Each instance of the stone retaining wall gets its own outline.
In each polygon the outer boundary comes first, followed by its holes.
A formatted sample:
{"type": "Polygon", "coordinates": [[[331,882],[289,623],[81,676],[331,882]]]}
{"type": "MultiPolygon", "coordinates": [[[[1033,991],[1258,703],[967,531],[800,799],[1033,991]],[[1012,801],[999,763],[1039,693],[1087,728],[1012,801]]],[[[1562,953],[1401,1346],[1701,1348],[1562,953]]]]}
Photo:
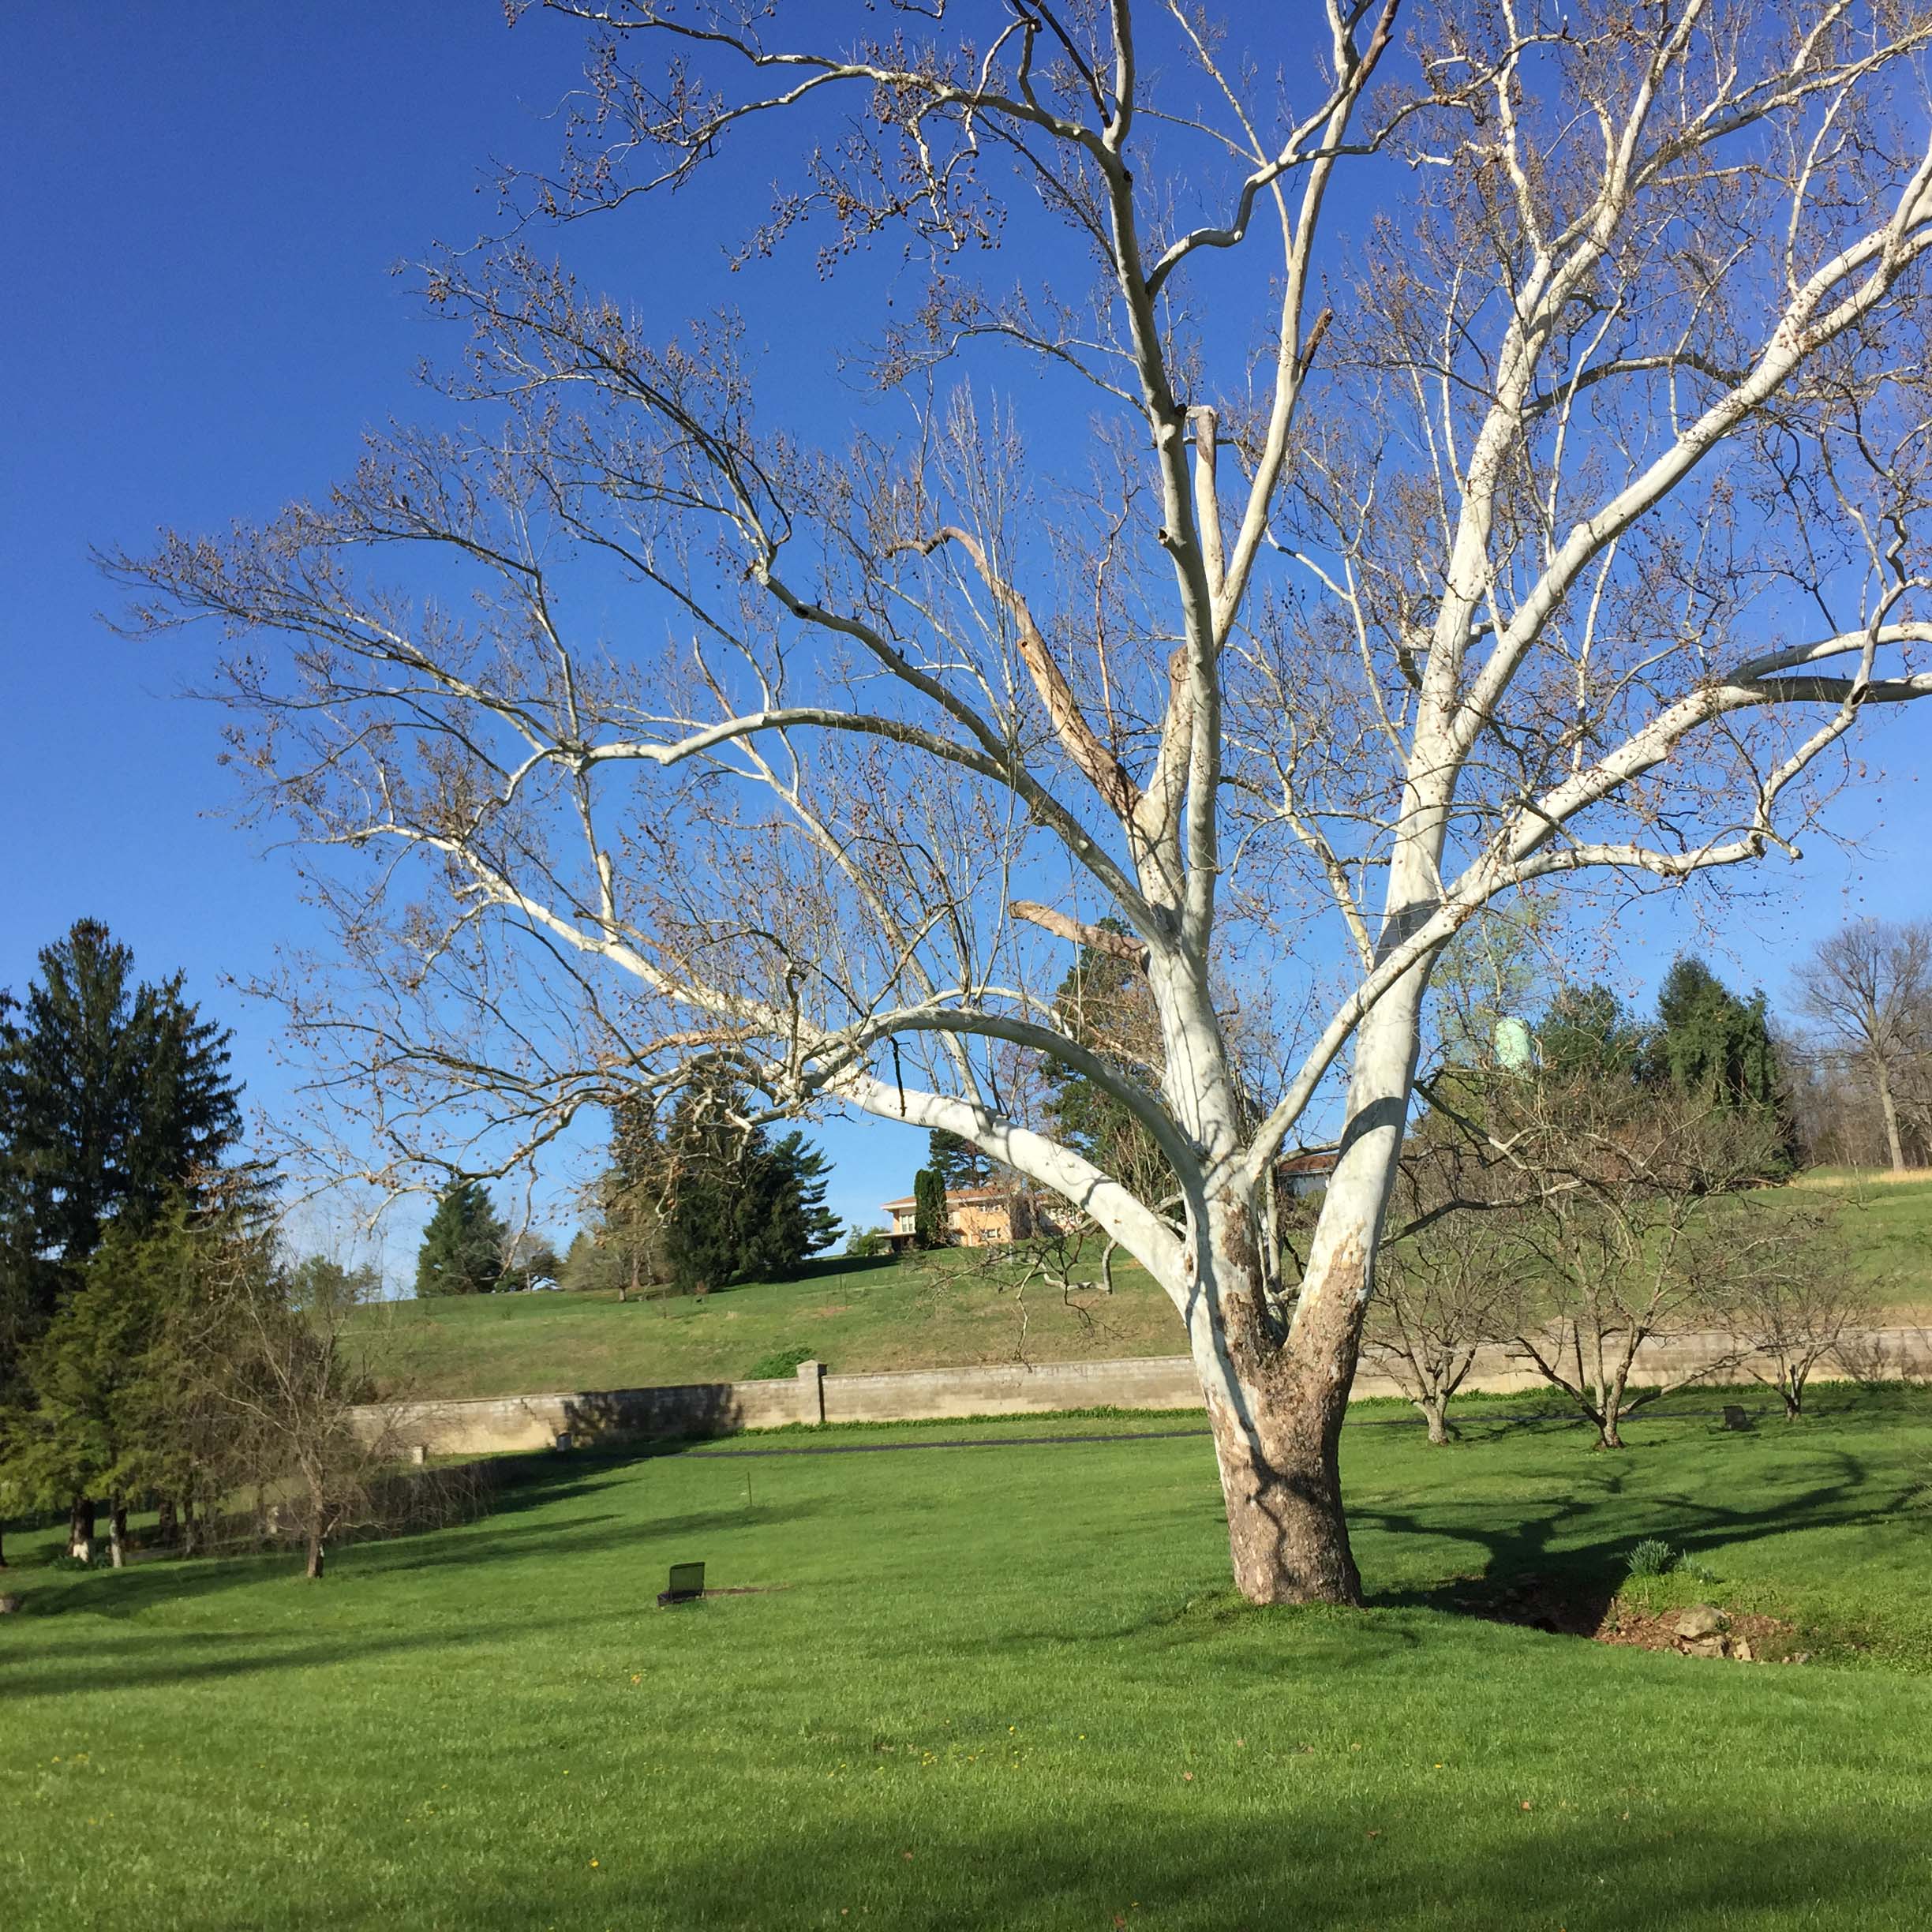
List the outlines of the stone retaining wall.
{"type": "MultiPolygon", "coordinates": [[[[1084,1409],[1178,1410],[1201,1407],[1199,1383],[1185,1356],[1033,1365],[1005,1364],[918,1371],[836,1376],[814,1361],[802,1365],[795,1379],[412,1403],[365,1412],[371,1429],[387,1424],[404,1440],[439,1455],[549,1447],[564,1433],[579,1444],[710,1436],[797,1423],[882,1421],[1034,1413],[1084,1409]]],[[[1698,1335],[1648,1345],[1638,1353],[1636,1383],[1676,1382],[1705,1369],[1712,1384],[1751,1381],[1744,1368],[1713,1368],[1735,1346],[1724,1336],[1698,1335]]],[[[1925,1330],[1890,1330],[1864,1339],[1868,1355],[1874,1344],[1889,1373],[1932,1373],[1932,1339],[1925,1330]]],[[[1514,1353],[1500,1347],[1482,1351],[1464,1387],[1470,1391],[1514,1392],[1543,1386],[1514,1353]]],[[[1365,1360],[1354,1383],[1354,1398],[1400,1395],[1400,1387],[1365,1360]]]]}

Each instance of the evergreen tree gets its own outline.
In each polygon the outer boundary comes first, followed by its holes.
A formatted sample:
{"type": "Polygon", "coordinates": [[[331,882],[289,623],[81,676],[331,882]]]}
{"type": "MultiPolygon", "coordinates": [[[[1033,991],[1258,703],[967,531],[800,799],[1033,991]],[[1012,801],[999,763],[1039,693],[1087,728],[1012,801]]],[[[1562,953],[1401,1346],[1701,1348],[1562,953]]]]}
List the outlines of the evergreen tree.
{"type": "MultiPolygon", "coordinates": [[[[8,1170],[0,1211],[14,1224],[13,1241],[28,1255],[76,1267],[92,1253],[110,1218],[150,1221],[177,1194],[193,1203],[240,1135],[239,1090],[227,1076],[229,1034],[200,1017],[177,975],[157,986],[133,982],[132,953],[97,922],[84,920],[39,955],[39,974],[24,1003],[0,1002],[0,1163],[8,1170]]],[[[28,1284],[37,1316],[44,1320],[58,1294],[58,1278],[42,1270],[28,1284]]]]}
{"type": "Polygon", "coordinates": [[[935,1129],[930,1133],[928,1166],[940,1174],[945,1188],[953,1189],[983,1187],[991,1181],[994,1171],[992,1161],[971,1142],[947,1130],[935,1129]]]}
{"type": "Polygon", "coordinates": [[[617,1290],[621,1299],[627,1297],[630,1282],[623,1257],[601,1238],[603,1229],[601,1226],[580,1229],[574,1235],[562,1260],[559,1275],[560,1286],[567,1292],[582,1292],[617,1290]]]}
{"type": "Polygon", "coordinates": [[[642,1109],[618,1109],[611,1144],[611,1165],[598,1193],[605,1210],[602,1241],[625,1252],[635,1271],[642,1259],[648,1280],[668,1280],[681,1295],[708,1292],[736,1281],[782,1281],[838,1237],[838,1218],[825,1206],[826,1158],[798,1132],[773,1140],[762,1127],[743,1125],[743,1095],[728,1083],[695,1082],[680,1095],[660,1139],[642,1109]]]}
{"type": "Polygon", "coordinates": [[[829,1168],[826,1158],[796,1130],[779,1139],[760,1155],[751,1174],[743,1215],[743,1241],[739,1261],[740,1275],[750,1279],[783,1279],[796,1272],[805,1259],[830,1245],[838,1237],[842,1224],[825,1204],[829,1168]]]}
{"type": "MultiPolygon", "coordinates": [[[[71,1379],[88,1351],[137,1335],[137,1312],[122,1307],[111,1321],[99,1303],[57,1359],[38,1348],[110,1230],[131,1240],[163,1220],[171,1205],[197,1208],[233,1185],[235,1174],[219,1168],[240,1136],[239,1090],[227,1076],[229,1036],[184,998],[180,974],[155,986],[133,981],[132,953],[96,921],[79,920],[64,938],[42,949],[25,1004],[0,994],[0,1409],[16,1417],[40,1413],[78,1473],[93,1466],[76,1444],[94,1425],[76,1420],[80,1411],[36,1387],[36,1372],[71,1379]]],[[[69,1497],[74,1524],[91,1526],[92,1504],[85,1493],[69,1497]]],[[[132,1364],[94,1363],[109,1380],[131,1372],[132,1364]]],[[[58,1457],[29,1456],[41,1482],[58,1457]]],[[[24,1479],[15,1455],[10,1485],[17,1500],[24,1479]]]]}
{"type": "Polygon", "coordinates": [[[930,1167],[919,1170],[915,1176],[915,1244],[920,1249],[934,1249],[949,1245],[951,1234],[945,1181],[939,1171],[930,1167]]]}
{"type": "Polygon", "coordinates": [[[1685,954],[1674,962],[1659,989],[1657,1028],[1651,1039],[1645,1069],[1649,1079],[1775,1125],[1770,1173],[1786,1172],[1797,1163],[1797,1138],[1787,1104],[1777,1047],[1771,1036],[1764,994],[1758,991],[1747,1000],[1733,993],[1702,960],[1685,954]]]}
{"type": "Polygon", "coordinates": [[[727,1285],[738,1275],[742,1256],[746,1169],[763,1152],[767,1141],[762,1129],[742,1126],[743,1098],[736,1088],[702,1082],[686,1088],[675,1104],[663,1138],[661,1192],[665,1254],[671,1281],[680,1293],[706,1293],[727,1285]]]}
{"type": "Polygon", "coordinates": [[[478,1181],[454,1180],[444,1191],[426,1227],[418,1257],[415,1286],[417,1297],[492,1292],[499,1286],[504,1273],[507,1230],[496,1213],[487,1192],[478,1181]]]}
{"type": "Polygon", "coordinates": [[[129,1502],[156,1496],[169,1507],[212,1503],[232,1482],[232,1432],[209,1413],[210,1380],[234,1341],[224,1324],[224,1304],[239,1267],[268,1265],[268,1241],[234,1209],[193,1214],[178,1200],[144,1226],[118,1216],[25,1355],[25,1380],[32,1396],[7,1441],[6,1469],[16,1492],[44,1505],[69,1503],[71,1549],[86,1556],[92,1538],[96,1498],[107,1500],[117,1564],[129,1502]]]}
{"type": "Polygon", "coordinates": [[[668,1202],[668,1164],[666,1149],[657,1134],[655,1121],[649,1106],[633,1102],[620,1103],[613,1110],[611,1163],[594,1189],[599,1219],[591,1237],[598,1259],[579,1255],[573,1282],[566,1267],[568,1285],[614,1286],[621,1301],[647,1286],[660,1285],[669,1279],[665,1215],[668,1202]]]}
{"type": "Polygon", "coordinates": [[[1666,1080],[1685,1093],[1707,1092],[1738,1106],[1768,1106],[1776,1093],[1776,1055],[1770,1041],[1762,993],[1748,1001],[1739,998],[1701,960],[1687,954],[1676,960],[1659,989],[1657,1028],[1652,1043],[1649,1071],[1653,1079],[1666,1080]]]}
{"type": "MultiPolygon", "coordinates": [[[[1114,1068],[1126,1080],[1152,1091],[1158,1084],[1163,1050],[1159,1024],[1143,970],[1133,960],[1106,948],[1085,943],[1055,994],[1057,1017],[1075,1039],[1114,1068]]],[[[1145,1199],[1163,1199],[1173,1191],[1173,1174],[1149,1131],[1125,1102],[1091,1076],[1049,1058],[1041,1069],[1050,1092],[1046,1109],[1056,1133],[1080,1153],[1145,1199]]],[[[1101,930],[1127,937],[1125,924],[1110,916],[1099,922],[1101,930]]]]}
{"type": "Polygon", "coordinates": [[[1613,990],[1600,983],[1563,988],[1553,998],[1538,1030],[1539,1058],[1543,1071],[1555,1080],[1565,1080],[1587,1075],[1628,1083],[1637,1076],[1645,1050],[1642,1032],[1613,990]]]}

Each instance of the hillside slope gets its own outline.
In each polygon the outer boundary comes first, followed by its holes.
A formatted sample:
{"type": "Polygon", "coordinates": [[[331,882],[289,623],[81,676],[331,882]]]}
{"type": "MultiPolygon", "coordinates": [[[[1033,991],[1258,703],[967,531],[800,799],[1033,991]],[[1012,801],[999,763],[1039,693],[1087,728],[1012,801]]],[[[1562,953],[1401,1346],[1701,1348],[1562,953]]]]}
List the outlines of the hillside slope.
{"type": "MultiPolygon", "coordinates": [[[[434,1399],[745,1379],[788,1369],[781,1357],[808,1354],[839,1372],[1174,1354],[1185,1349],[1177,1316],[1148,1276],[1131,1264],[1116,1267],[1114,1294],[1088,1290],[1070,1299],[1036,1282],[1021,1289],[1018,1270],[969,1252],[892,1260],[825,1260],[791,1282],[744,1285],[703,1297],[620,1303],[605,1294],[537,1294],[386,1304],[363,1312],[359,1324],[383,1392],[434,1399]]],[[[1862,1274],[1872,1283],[1889,1321],[1916,1324],[1932,1320],[1932,1178],[1881,1186],[1827,1174],[1799,1184],[1844,1194],[1858,1207],[1851,1222],[1862,1274]]]]}

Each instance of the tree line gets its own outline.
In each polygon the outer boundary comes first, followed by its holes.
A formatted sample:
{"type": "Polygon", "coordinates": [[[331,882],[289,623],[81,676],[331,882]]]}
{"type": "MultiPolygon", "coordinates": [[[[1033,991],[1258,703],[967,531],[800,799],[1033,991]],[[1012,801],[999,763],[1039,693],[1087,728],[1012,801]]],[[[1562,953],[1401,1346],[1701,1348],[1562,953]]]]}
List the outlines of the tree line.
{"type": "Polygon", "coordinates": [[[1777,1387],[1788,1416],[1800,1413],[1809,1377],[1831,1355],[1847,1356],[1874,1290],[1856,1275],[1842,1204],[1815,1196],[1757,1194],[1762,1183],[1786,1179],[1806,1157],[1803,1042],[1777,1036],[1763,994],[1737,994],[1700,960],[1680,957],[1661,982],[1653,1018],[1642,1020],[1604,985],[1561,989],[1524,1035],[1528,1051],[1505,1051],[1508,1028],[1464,1026],[1438,1074],[1422,1084],[1426,1106],[1406,1146],[1365,1335],[1365,1353],[1396,1380],[1427,1421],[1432,1442],[1448,1440],[1447,1409],[1484,1348],[1502,1350],[1563,1395],[1609,1449],[1622,1447],[1623,1420],[1672,1390],[1671,1376],[1632,1381],[1646,1344],[1696,1332],[1703,1354],[1679,1380],[1743,1369],[1777,1387]]]}
{"type": "Polygon", "coordinates": [[[162,1542],[190,1555],[225,1534],[224,1515],[246,1492],[258,1531],[270,1517],[304,1543],[311,1576],[321,1574],[326,1541],[365,1510],[384,1447],[359,1433],[350,1409],[368,1390],[343,1347],[339,1316],[368,1283],[321,1256],[297,1262],[284,1251],[273,1217],[274,1178],[242,1156],[241,1090],[229,1073],[230,1035],[201,1017],[178,975],[155,983],[136,979],[131,950],[87,919],[42,952],[24,1002],[0,995],[0,1515],[66,1512],[69,1559],[92,1562],[104,1503],[111,1562],[125,1560],[130,1509],[154,1506],[162,1542]]]}

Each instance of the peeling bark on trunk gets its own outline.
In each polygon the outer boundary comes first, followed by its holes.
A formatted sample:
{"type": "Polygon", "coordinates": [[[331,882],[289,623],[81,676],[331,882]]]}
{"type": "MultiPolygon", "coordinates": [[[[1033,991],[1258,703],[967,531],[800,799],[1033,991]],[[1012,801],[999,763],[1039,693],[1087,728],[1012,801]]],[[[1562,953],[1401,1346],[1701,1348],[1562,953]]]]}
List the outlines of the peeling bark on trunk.
{"type": "Polygon", "coordinates": [[[1268,1327],[1251,1219],[1239,1208],[1219,1213],[1206,1264],[1214,1273],[1218,1322],[1205,1312],[1196,1322],[1197,1366],[1201,1369],[1226,1512],[1234,1581],[1244,1597],[1257,1604],[1360,1604],[1362,1585],[1350,1543],[1339,1482],[1339,1442],[1349,1380],[1331,1372],[1336,1350],[1316,1347],[1291,1354],[1268,1327]]]}
{"type": "Polygon", "coordinates": [[[1235,1582],[1253,1602],[1360,1604],[1363,1594],[1343,1510],[1339,1466],[1339,1437],[1357,1360],[1376,1244],[1399,1153],[1413,1077],[1423,976],[1418,973],[1393,989],[1368,1018],[1358,1039],[1342,1156],[1330,1183],[1286,1335],[1269,1322],[1266,1272],[1255,1242],[1256,1218],[1249,1201],[1224,1197],[1209,1205],[1205,1252],[1197,1250],[1196,1268],[1213,1276],[1214,1294],[1197,1297],[1204,1312],[1189,1318],[1190,1341],[1204,1384],[1227,1511],[1235,1582]]]}

